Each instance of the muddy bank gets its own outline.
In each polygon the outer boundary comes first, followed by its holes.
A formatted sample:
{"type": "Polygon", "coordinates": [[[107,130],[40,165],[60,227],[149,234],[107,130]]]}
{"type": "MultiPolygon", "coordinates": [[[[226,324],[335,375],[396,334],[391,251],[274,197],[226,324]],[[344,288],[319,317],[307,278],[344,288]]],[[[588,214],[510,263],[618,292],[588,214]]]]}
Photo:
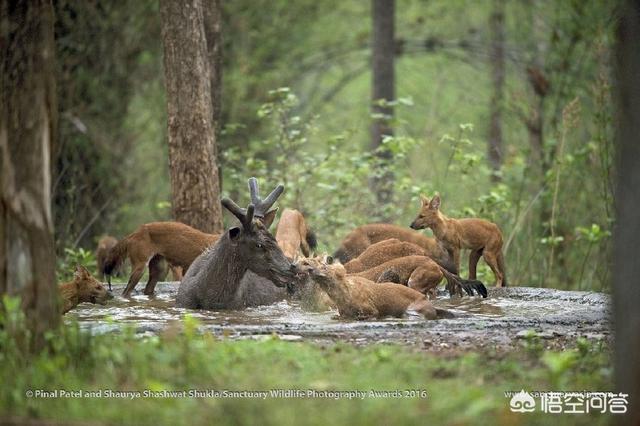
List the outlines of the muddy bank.
{"type": "MultiPolygon", "coordinates": [[[[579,337],[609,342],[610,336],[610,296],[599,293],[520,287],[498,289],[490,287],[488,299],[474,298],[450,299],[442,292],[435,304],[452,311],[457,318],[435,321],[426,321],[417,317],[376,321],[346,321],[335,319],[336,312],[311,313],[302,310],[297,303],[284,301],[274,305],[235,311],[193,311],[175,308],[174,304],[178,283],[159,283],[154,298],[136,294],[131,300],[117,297],[105,306],[83,304],[66,316],[77,318],[83,328],[91,329],[95,333],[116,332],[124,326],[131,326],[142,335],[156,334],[187,313],[197,318],[201,323],[202,329],[227,338],[262,338],[276,334],[282,339],[321,342],[343,341],[361,345],[384,342],[406,344],[432,350],[445,350],[484,348],[508,349],[522,344],[530,330],[534,330],[547,347],[560,347],[571,344],[579,337]]],[[[122,285],[115,284],[114,294],[121,293],[122,285]]]]}

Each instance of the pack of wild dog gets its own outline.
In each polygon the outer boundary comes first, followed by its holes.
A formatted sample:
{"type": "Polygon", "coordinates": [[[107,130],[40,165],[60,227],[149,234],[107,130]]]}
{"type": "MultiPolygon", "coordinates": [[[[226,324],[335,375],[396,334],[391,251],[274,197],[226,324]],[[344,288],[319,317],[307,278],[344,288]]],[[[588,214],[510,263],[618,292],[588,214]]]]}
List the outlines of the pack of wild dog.
{"type": "Polygon", "coordinates": [[[240,226],[231,226],[222,234],[207,234],[179,222],[154,222],[145,224],[118,242],[113,239],[106,241],[111,247],[100,256],[100,272],[105,274],[111,288],[110,277],[128,257],[132,270],[122,295],[129,298],[147,267],[150,275],[143,294],[153,295],[156,284],[168,273],[165,264],[184,271],[176,299],[176,307],[192,309],[241,309],[245,307],[268,304],[283,300],[298,300],[303,308],[315,310],[337,309],[341,317],[356,319],[402,316],[408,312],[414,312],[427,319],[451,317],[449,312],[436,308],[429,299],[437,299],[437,286],[444,281],[451,297],[480,295],[487,298],[487,288],[475,278],[478,259],[482,256],[496,276],[496,286],[506,285],[501,231],[495,224],[481,219],[454,219],[446,217],[440,210],[440,198],[438,194],[431,200],[423,196],[418,216],[408,228],[390,224],[369,224],[356,227],[341,242],[333,257],[315,257],[317,241],[301,211],[286,207],[281,215],[274,235],[269,231],[279,209],[272,207],[285,189],[280,184],[263,200],[260,196],[257,180],[251,177],[249,183],[250,203],[243,209],[230,199],[222,199],[222,206],[238,220],[240,226]],[[459,276],[460,254],[463,249],[470,249],[468,280],[459,276]],[[426,236],[417,230],[432,229],[433,237],[426,236]]]}

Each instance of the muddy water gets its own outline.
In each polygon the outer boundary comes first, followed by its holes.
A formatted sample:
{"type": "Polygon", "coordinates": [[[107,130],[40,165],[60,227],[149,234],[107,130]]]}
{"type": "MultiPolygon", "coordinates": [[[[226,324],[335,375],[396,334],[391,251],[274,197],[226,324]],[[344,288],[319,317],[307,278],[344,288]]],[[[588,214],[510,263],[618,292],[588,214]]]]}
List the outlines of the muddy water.
{"type": "MultiPolygon", "coordinates": [[[[78,319],[82,327],[100,333],[116,331],[126,325],[132,326],[142,335],[155,334],[188,313],[200,321],[202,329],[229,338],[261,338],[275,334],[286,340],[308,340],[321,342],[339,340],[362,344],[378,342],[396,342],[437,349],[485,347],[505,347],[518,345],[529,331],[533,330],[549,345],[562,346],[581,336],[591,339],[609,340],[609,297],[603,294],[520,287],[501,289],[491,288],[487,299],[465,297],[452,300],[442,293],[435,302],[437,306],[448,309],[455,314],[457,318],[435,321],[426,321],[420,317],[410,315],[400,319],[394,318],[372,321],[348,321],[337,319],[334,311],[315,313],[303,311],[297,303],[284,301],[277,304],[238,311],[197,311],[175,308],[174,303],[179,283],[159,283],[154,298],[136,294],[130,300],[117,297],[104,306],[83,304],[66,315],[78,319]]],[[[114,294],[120,294],[122,286],[114,285],[114,294]]]]}

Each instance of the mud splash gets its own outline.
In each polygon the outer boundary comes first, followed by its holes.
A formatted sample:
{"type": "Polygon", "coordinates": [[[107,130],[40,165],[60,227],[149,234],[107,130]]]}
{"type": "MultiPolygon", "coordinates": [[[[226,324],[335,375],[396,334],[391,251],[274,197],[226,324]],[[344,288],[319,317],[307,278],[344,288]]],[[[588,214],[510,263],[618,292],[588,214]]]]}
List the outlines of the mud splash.
{"type": "MultiPolygon", "coordinates": [[[[319,342],[344,341],[360,344],[388,342],[408,344],[438,350],[453,348],[468,349],[487,347],[501,348],[517,345],[533,331],[550,346],[564,346],[579,337],[609,341],[610,300],[608,294],[521,287],[499,289],[490,287],[488,299],[470,298],[450,299],[442,293],[434,304],[452,311],[457,318],[437,321],[427,321],[412,315],[399,319],[393,318],[375,321],[348,321],[337,319],[334,311],[315,313],[303,311],[297,303],[284,301],[277,304],[238,311],[193,311],[173,307],[179,283],[158,283],[155,296],[134,295],[130,300],[117,297],[105,306],[83,304],[66,316],[76,317],[83,328],[89,329],[94,333],[116,332],[124,326],[131,326],[142,335],[156,334],[188,313],[200,321],[202,330],[230,338],[264,338],[275,334],[286,340],[307,340],[319,342]]],[[[114,285],[114,294],[121,293],[122,285],[114,285]]]]}

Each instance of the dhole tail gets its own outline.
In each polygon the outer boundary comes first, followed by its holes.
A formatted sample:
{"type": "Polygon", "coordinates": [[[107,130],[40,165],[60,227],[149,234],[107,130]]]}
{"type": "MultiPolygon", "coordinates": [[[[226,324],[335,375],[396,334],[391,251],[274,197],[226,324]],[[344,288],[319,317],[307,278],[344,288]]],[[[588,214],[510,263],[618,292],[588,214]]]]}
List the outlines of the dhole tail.
{"type": "Polygon", "coordinates": [[[441,270],[447,281],[447,287],[451,295],[453,289],[457,288],[461,288],[470,296],[474,296],[474,291],[479,295],[480,295],[484,298],[486,298],[488,294],[487,290],[485,286],[481,281],[475,280],[467,280],[462,278],[457,275],[451,273],[444,268],[440,267],[441,270]]]}
{"type": "Polygon", "coordinates": [[[306,241],[310,249],[311,250],[315,250],[317,246],[317,238],[315,233],[312,229],[308,228],[307,230],[306,237],[306,241]]]}
{"type": "Polygon", "coordinates": [[[107,257],[104,263],[103,269],[101,272],[107,277],[107,281],[109,286],[109,291],[113,290],[112,289],[111,284],[111,276],[114,270],[120,267],[126,257],[128,253],[128,237],[121,240],[108,252],[107,257]]]}

